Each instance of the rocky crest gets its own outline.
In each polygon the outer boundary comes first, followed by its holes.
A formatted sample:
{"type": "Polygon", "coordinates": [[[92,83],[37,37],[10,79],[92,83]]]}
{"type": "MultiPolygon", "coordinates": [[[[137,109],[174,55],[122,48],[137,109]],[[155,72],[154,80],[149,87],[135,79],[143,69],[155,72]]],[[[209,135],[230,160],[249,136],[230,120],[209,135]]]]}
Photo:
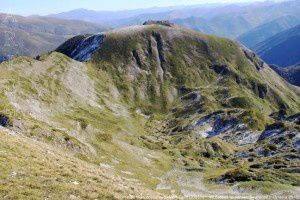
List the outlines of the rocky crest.
{"type": "Polygon", "coordinates": [[[175,24],[170,22],[171,21],[165,20],[161,21],[157,20],[149,20],[145,22],[144,21],[143,25],[160,25],[164,26],[173,27],[175,26],[175,24]]]}

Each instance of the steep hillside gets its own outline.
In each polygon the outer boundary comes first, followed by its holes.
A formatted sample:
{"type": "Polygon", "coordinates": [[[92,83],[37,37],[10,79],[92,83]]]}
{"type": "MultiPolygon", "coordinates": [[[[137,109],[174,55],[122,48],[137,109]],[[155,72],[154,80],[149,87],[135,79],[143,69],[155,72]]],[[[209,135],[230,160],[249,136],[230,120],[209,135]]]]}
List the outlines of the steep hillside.
{"type": "Polygon", "coordinates": [[[277,72],[280,76],[284,78],[285,80],[294,85],[300,86],[300,64],[295,64],[297,65],[287,67],[285,68],[279,67],[274,65],[270,65],[273,70],[277,72]]]}
{"type": "Polygon", "coordinates": [[[281,32],[294,27],[300,23],[300,19],[296,17],[290,16],[283,16],[265,24],[259,26],[243,34],[236,39],[248,47],[251,48],[255,46],[259,43],[281,32]]]}
{"type": "Polygon", "coordinates": [[[78,34],[95,33],[101,32],[108,29],[100,25],[96,25],[91,23],[79,21],[71,20],[63,20],[51,18],[43,17],[25,17],[13,15],[5,14],[0,14],[0,44],[1,48],[0,53],[0,62],[4,60],[9,56],[23,55],[26,56],[33,56],[53,50],[60,44],[66,40],[78,34]]]}
{"type": "Polygon", "coordinates": [[[25,178],[31,182],[40,182],[45,184],[37,188],[32,184],[26,184],[17,195],[14,188],[0,185],[0,191],[10,197],[25,195],[44,199],[49,196],[85,199],[94,199],[103,193],[118,198],[162,198],[199,197],[203,198],[223,196],[263,197],[276,191],[276,197],[299,196],[299,158],[299,131],[300,93],[299,88],[289,85],[264,63],[253,53],[233,41],[182,29],[165,22],[158,23],[163,25],[155,25],[152,21],[151,25],[135,26],[95,35],[82,35],[74,37],[58,47],[57,52],[41,56],[38,60],[22,57],[1,64],[2,73],[0,74],[1,110],[0,121],[4,130],[18,135],[14,137],[2,134],[0,143],[4,148],[2,161],[13,167],[5,171],[3,180],[15,186],[20,186],[25,178]],[[18,137],[25,137],[24,144],[15,149],[11,147],[20,143],[18,137]],[[30,171],[26,164],[31,161],[35,163],[30,171]],[[45,143],[49,153],[45,155],[45,149],[40,146],[45,143]],[[44,185],[51,185],[51,189],[45,191],[44,185]],[[5,155],[18,155],[18,159],[5,155]],[[28,140],[35,140],[31,144],[28,140]],[[42,157],[40,162],[35,161],[42,157]],[[47,166],[46,172],[43,166],[47,166]]]}
{"type": "Polygon", "coordinates": [[[120,176],[105,167],[100,167],[95,164],[89,164],[75,157],[69,152],[64,149],[62,150],[50,145],[20,135],[10,131],[1,129],[0,136],[1,141],[0,144],[1,149],[0,158],[1,166],[0,164],[1,173],[0,177],[2,182],[0,189],[1,195],[6,198],[11,199],[35,199],[40,198],[63,199],[75,199],[79,198],[90,199],[120,199],[126,196],[133,198],[154,198],[158,199],[163,198],[163,195],[139,186],[132,180],[127,179],[120,176]],[[22,189],[15,190],[21,186],[22,189]]]}
{"type": "Polygon", "coordinates": [[[295,27],[287,30],[283,32],[279,33],[272,37],[260,43],[253,48],[256,53],[264,60],[268,63],[270,64],[274,64],[283,67],[285,67],[293,65],[299,62],[300,60],[300,52],[299,48],[300,42],[300,25],[299,25],[295,27]]]}

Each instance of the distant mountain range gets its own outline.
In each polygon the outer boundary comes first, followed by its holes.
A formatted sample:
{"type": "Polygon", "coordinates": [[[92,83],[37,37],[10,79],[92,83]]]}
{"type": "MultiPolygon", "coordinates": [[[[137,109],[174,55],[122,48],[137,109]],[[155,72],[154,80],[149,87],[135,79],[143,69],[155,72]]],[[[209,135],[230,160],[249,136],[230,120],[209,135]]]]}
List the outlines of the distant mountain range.
{"type": "Polygon", "coordinates": [[[101,25],[75,20],[64,20],[55,18],[43,17],[24,17],[15,15],[1,14],[0,15],[0,62],[12,56],[20,55],[25,56],[35,56],[38,54],[53,50],[60,44],[67,39],[74,36],[74,35],[90,33],[96,33],[108,30],[108,28],[101,25]]]}
{"type": "MultiPolygon", "coordinates": [[[[142,19],[151,19],[149,18],[158,19],[168,19],[185,18],[193,16],[200,16],[204,15],[209,16],[213,16],[217,14],[225,11],[223,4],[202,4],[204,5],[188,6],[159,7],[149,8],[144,9],[113,11],[98,11],[82,9],[78,9],[56,14],[48,15],[50,17],[65,19],[75,19],[87,21],[100,24],[110,24],[111,27],[120,27],[128,25],[135,25],[143,23],[142,19]]],[[[226,8],[235,7],[238,5],[233,5],[226,8]]]]}
{"type": "Polygon", "coordinates": [[[246,37],[242,34],[246,34],[247,39],[241,40],[246,46],[250,47],[250,44],[262,41],[263,40],[272,35],[271,27],[277,25],[271,25],[274,23],[281,24],[281,28],[279,27],[277,31],[273,30],[274,34],[286,29],[294,26],[299,23],[300,15],[298,11],[300,8],[300,1],[289,1],[291,2],[271,3],[256,3],[243,6],[230,7],[222,7],[224,11],[217,14],[212,17],[203,16],[199,17],[193,17],[182,19],[175,19],[174,22],[179,24],[184,27],[194,29],[203,32],[233,38],[246,37]],[[264,35],[264,37],[256,38],[257,35],[264,35]],[[256,36],[252,36],[254,33],[256,36]],[[252,35],[248,36],[248,34],[252,35]]]}
{"type": "MultiPolygon", "coordinates": [[[[270,22],[281,17],[288,16],[299,18],[300,16],[300,1],[274,2],[266,1],[268,2],[260,2],[244,4],[218,4],[202,5],[186,7],[178,7],[156,8],[127,11],[110,12],[100,11],[93,11],[81,9],[52,15],[49,16],[53,17],[67,19],[78,19],[101,24],[106,24],[115,28],[141,24],[146,20],[152,19],[155,20],[170,20],[184,27],[189,28],[208,33],[231,38],[235,38],[259,26],[270,22]]],[[[290,26],[286,26],[286,28],[290,28],[290,26]]]]}
{"type": "Polygon", "coordinates": [[[274,36],[260,43],[255,47],[253,49],[258,55],[268,63],[277,65],[281,67],[287,67],[295,64],[299,62],[300,62],[300,25],[282,32],[277,34],[274,36]]]}
{"type": "Polygon", "coordinates": [[[239,41],[245,45],[250,48],[253,47],[259,43],[283,31],[294,27],[300,23],[300,19],[298,16],[298,18],[294,16],[283,16],[265,24],[259,26],[239,36],[237,39],[239,41]]]}
{"type": "Polygon", "coordinates": [[[48,17],[53,17],[63,19],[73,19],[82,20],[94,23],[101,24],[107,24],[115,20],[120,20],[135,17],[144,14],[148,14],[166,12],[168,13],[169,11],[179,9],[183,7],[178,7],[174,6],[172,7],[157,7],[145,9],[128,10],[118,11],[98,11],[82,9],[77,9],[66,12],[55,14],[48,15],[48,17]]]}

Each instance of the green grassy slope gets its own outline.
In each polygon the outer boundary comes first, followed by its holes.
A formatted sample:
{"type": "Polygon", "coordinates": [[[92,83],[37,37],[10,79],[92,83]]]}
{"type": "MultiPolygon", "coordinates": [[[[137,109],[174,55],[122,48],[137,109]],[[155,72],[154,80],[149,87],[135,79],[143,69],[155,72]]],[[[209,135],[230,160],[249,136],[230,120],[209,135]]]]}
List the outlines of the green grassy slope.
{"type": "MultiPolygon", "coordinates": [[[[288,84],[282,79],[256,56],[233,41],[173,27],[150,25],[132,27],[107,32],[104,42],[88,62],[78,62],[60,53],[54,52],[43,56],[38,60],[22,57],[1,64],[0,84],[0,116],[9,119],[9,126],[4,129],[20,135],[14,137],[1,132],[0,144],[6,153],[19,156],[19,160],[7,157],[1,157],[1,163],[8,163],[12,168],[3,167],[5,174],[0,178],[5,182],[9,182],[12,186],[0,185],[0,190],[10,197],[23,198],[44,197],[49,194],[45,188],[51,184],[50,195],[60,198],[73,196],[83,199],[100,199],[101,194],[118,198],[129,198],[133,196],[156,198],[160,195],[187,197],[194,195],[204,197],[216,195],[259,195],[272,193],[269,184],[275,184],[280,195],[297,194],[294,187],[299,186],[299,176],[290,172],[284,172],[280,169],[269,169],[253,170],[245,158],[238,157],[241,153],[250,151],[256,144],[241,146],[236,143],[239,139],[233,129],[224,136],[200,137],[197,129],[191,128],[195,120],[220,113],[220,121],[241,119],[246,125],[250,134],[257,135],[269,124],[276,121],[268,115],[282,109],[289,115],[299,112],[299,89],[288,84]],[[28,183],[41,182],[44,186],[27,185],[16,194],[13,186],[21,186],[23,178],[11,182],[11,175],[15,177],[25,177],[28,183]],[[255,188],[245,193],[236,192],[230,180],[240,188],[255,188]],[[224,184],[219,184],[220,177],[226,177],[224,184]],[[51,152],[45,155],[43,144],[51,152]],[[57,180],[47,180],[51,176],[59,177],[57,180]],[[21,137],[24,141],[24,145],[18,145],[21,137]],[[109,175],[105,177],[100,176],[107,171],[109,175]],[[240,168],[242,172],[236,172],[236,168],[240,168]],[[56,170],[55,165],[63,167],[56,170]],[[46,158],[39,161],[35,158],[46,158]],[[45,179],[39,175],[44,173],[45,179]]],[[[65,50],[88,36],[80,36],[65,43],[58,49],[65,50]]],[[[256,156],[253,152],[254,162],[268,163],[273,158],[256,156]]],[[[267,146],[265,140],[257,144],[259,148],[267,146]]],[[[297,165],[292,160],[286,165],[292,168],[297,165]]],[[[280,158],[292,148],[275,155],[280,158]]],[[[287,124],[293,131],[298,125],[287,124]]]]}
{"type": "Polygon", "coordinates": [[[137,185],[134,181],[119,176],[110,170],[105,168],[101,168],[94,164],[87,163],[77,158],[74,158],[71,153],[65,150],[18,135],[13,135],[5,131],[1,131],[0,137],[1,141],[0,145],[1,149],[0,158],[1,165],[0,166],[1,172],[0,179],[1,181],[0,192],[3,198],[14,199],[40,199],[44,198],[59,199],[112,199],[129,197],[134,198],[148,197],[163,198],[160,194],[137,185]]]}
{"type": "Polygon", "coordinates": [[[210,92],[206,99],[213,99],[217,107],[223,107],[222,103],[230,97],[239,96],[247,96],[254,105],[265,108],[267,114],[280,108],[280,98],[283,104],[286,103],[292,110],[299,109],[299,101],[296,93],[262,62],[253,54],[232,41],[178,28],[174,28],[154,26],[147,26],[145,27],[135,27],[133,30],[127,29],[109,32],[105,41],[91,62],[95,66],[111,74],[119,91],[124,95],[125,99],[136,104],[140,102],[147,103],[145,106],[159,106],[159,110],[168,108],[167,105],[172,105],[173,101],[171,101],[179,96],[171,91],[182,86],[189,88],[203,88],[204,94],[208,89],[210,92]],[[224,99],[218,99],[217,94],[212,92],[214,90],[218,91],[223,86],[228,87],[228,93],[224,99]],[[266,87],[268,91],[264,98],[260,98],[256,87],[266,87]],[[139,62],[138,63],[131,52],[136,51],[139,62]],[[280,95],[281,91],[286,91],[285,95],[280,95]],[[115,66],[123,66],[121,70],[115,66]],[[150,86],[154,89],[146,88],[150,86]],[[223,80],[219,80],[221,76],[223,80]],[[278,84],[271,84],[275,82],[278,84]]]}
{"type": "MultiPolygon", "coordinates": [[[[1,87],[1,114],[9,118],[11,125],[10,129],[26,136],[50,145],[55,150],[70,154],[70,159],[80,160],[88,167],[108,169],[115,177],[122,176],[134,183],[132,190],[128,183],[123,183],[128,189],[134,191],[134,185],[145,185],[149,188],[153,188],[158,182],[156,176],[159,176],[170,167],[169,158],[159,152],[151,152],[143,147],[137,136],[145,134],[142,128],[146,120],[138,114],[130,113],[124,105],[119,102],[118,98],[114,96],[116,90],[108,84],[109,78],[105,72],[100,72],[95,68],[76,62],[61,54],[54,53],[43,56],[40,61],[29,58],[21,57],[15,59],[10,63],[6,62],[1,65],[2,70],[1,79],[3,83],[1,87]]],[[[95,188],[100,187],[90,194],[89,190],[77,190],[74,195],[83,198],[96,198],[94,194],[113,196],[118,195],[111,189],[103,189],[99,183],[91,183],[95,188]]],[[[59,197],[65,197],[59,182],[55,182],[54,189],[50,193],[59,197]]],[[[28,194],[25,190],[32,190],[26,187],[24,190],[26,198],[36,195],[36,197],[43,197],[44,188],[38,188],[36,194],[28,194]]],[[[62,171],[44,171],[40,169],[39,174],[45,173],[49,176],[64,176],[62,171]]],[[[13,193],[12,187],[0,188],[10,196],[18,198],[17,193],[13,193]]],[[[78,176],[78,172],[70,172],[70,177],[66,177],[66,181],[72,181],[73,176],[84,179],[85,174],[78,176]]],[[[120,197],[129,197],[130,192],[126,193],[124,189],[119,189],[120,197]]],[[[34,151],[34,147],[26,146],[23,150],[20,146],[20,151],[34,151]]],[[[28,180],[33,181],[31,171],[28,171],[29,175],[28,180]]],[[[36,157],[42,157],[38,148],[36,157]]],[[[86,181],[93,181],[87,174],[86,181]]],[[[60,156],[62,160],[67,162],[67,158],[60,156]]],[[[11,162],[11,160],[4,160],[0,163],[11,162]]],[[[134,192],[135,195],[144,195],[139,192],[134,192]]],[[[103,181],[105,185],[109,188],[108,182],[103,181]]],[[[48,159],[56,163],[55,158],[48,159]]],[[[65,167],[68,168],[68,163],[64,163],[65,167]]],[[[36,162],[29,159],[27,162],[36,162]]],[[[26,156],[20,158],[26,160],[26,156]]],[[[32,168],[37,167],[33,163],[32,168]]],[[[2,178],[6,180],[7,176],[2,178]]]]}

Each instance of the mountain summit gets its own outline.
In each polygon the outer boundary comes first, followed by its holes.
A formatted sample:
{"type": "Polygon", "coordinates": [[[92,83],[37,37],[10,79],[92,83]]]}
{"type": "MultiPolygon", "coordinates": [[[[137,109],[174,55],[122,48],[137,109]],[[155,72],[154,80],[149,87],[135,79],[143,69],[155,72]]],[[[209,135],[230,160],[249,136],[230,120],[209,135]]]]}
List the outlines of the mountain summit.
{"type": "MultiPolygon", "coordinates": [[[[15,190],[10,189],[21,185],[23,179],[40,184],[32,193],[17,194],[21,197],[45,197],[45,184],[51,186],[46,195],[59,199],[76,198],[88,199],[107,198],[149,198],[156,199],[190,197],[210,197],[216,195],[236,196],[237,195],[261,197],[276,190],[276,196],[298,195],[296,188],[300,184],[298,170],[299,149],[300,91],[283,80],[265,63],[258,56],[235,41],[203,34],[173,26],[166,26],[164,22],[156,22],[138,26],[134,26],[94,35],[80,35],[70,39],[58,47],[55,52],[41,56],[38,60],[25,57],[16,58],[10,63],[1,64],[2,72],[0,76],[4,83],[0,85],[1,99],[1,119],[5,119],[1,136],[1,149],[13,156],[0,157],[13,168],[6,169],[2,176],[12,187],[0,187],[8,197],[14,196],[15,190]]],[[[22,186],[31,191],[32,184],[22,186]]]]}

